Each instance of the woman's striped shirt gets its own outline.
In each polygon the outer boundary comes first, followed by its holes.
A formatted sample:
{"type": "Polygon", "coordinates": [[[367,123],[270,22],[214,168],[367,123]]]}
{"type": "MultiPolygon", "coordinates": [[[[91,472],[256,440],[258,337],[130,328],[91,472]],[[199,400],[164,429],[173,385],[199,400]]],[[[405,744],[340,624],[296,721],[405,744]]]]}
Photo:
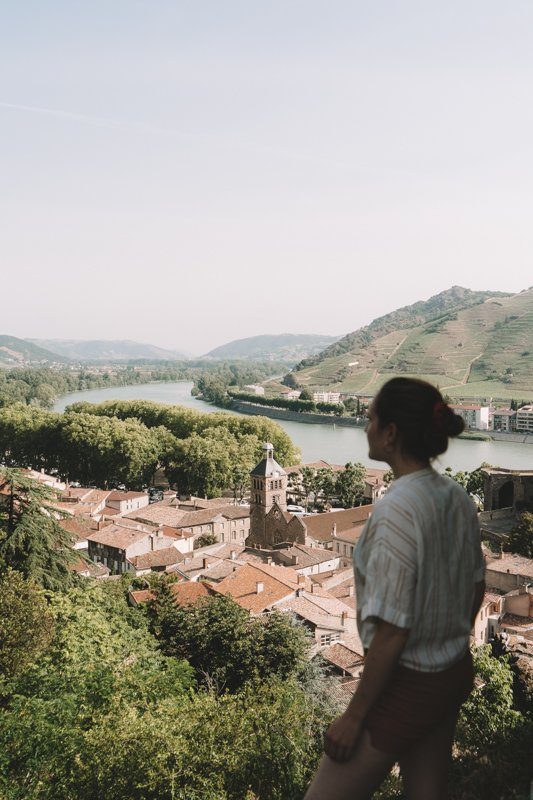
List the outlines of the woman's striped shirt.
{"type": "Polygon", "coordinates": [[[445,669],[460,659],[468,648],[475,583],[484,579],[484,566],[477,513],[472,500],[459,484],[429,467],[401,477],[393,482],[385,497],[377,503],[375,510],[365,526],[354,554],[354,564],[357,599],[357,619],[359,634],[365,648],[369,647],[373,637],[376,617],[411,631],[399,663],[418,671],[433,672],[445,669]]]}

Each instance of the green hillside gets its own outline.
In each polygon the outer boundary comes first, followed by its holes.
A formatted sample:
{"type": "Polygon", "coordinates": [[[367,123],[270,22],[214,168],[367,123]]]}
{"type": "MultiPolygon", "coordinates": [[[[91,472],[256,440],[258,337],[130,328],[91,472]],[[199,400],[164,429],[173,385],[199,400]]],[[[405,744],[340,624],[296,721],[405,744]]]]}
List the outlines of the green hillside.
{"type": "Polygon", "coordinates": [[[320,353],[326,347],[337,340],[337,337],[322,335],[300,334],[280,334],[278,335],[262,335],[236,340],[216,348],[208,353],[204,358],[225,360],[230,359],[267,360],[285,361],[289,364],[294,364],[304,357],[320,353]]]}
{"type": "Polygon", "coordinates": [[[32,342],[66,358],[78,361],[103,361],[108,362],[140,359],[163,360],[183,360],[187,358],[184,354],[176,351],[163,349],[153,345],[140,343],[129,340],[31,340],[32,342]]]}
{"type": "Polygon", "coordinates": [[[472,292],[457,286],[426,301],[408,306],[376,320],[366,327],[347,335],[318,356],[302,361],[291,374],[301,386],[328,387],[343,392],[373,394],[387,380],[395,375],[413,375],[431,381],[452,397],[533,398],[533,287],[515,295],[485,292],[472,292]]]}
{"type": "Polygon", "coordinates": [[[46,364],[59,363],[66,363],[69,359],[48,350],[29,341],[6,335],[0,335],[0,367],[5,368],[21,367],[46,364]]]}

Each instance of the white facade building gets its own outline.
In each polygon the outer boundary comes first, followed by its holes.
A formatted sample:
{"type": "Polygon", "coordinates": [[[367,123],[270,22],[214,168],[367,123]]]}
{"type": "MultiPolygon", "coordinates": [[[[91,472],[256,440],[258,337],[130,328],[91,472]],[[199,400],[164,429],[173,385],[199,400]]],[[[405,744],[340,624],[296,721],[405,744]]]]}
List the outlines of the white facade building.
{"type": "Polygon", "coordinates": [[[339,404],[341,401],[340,397],[340,393],[336,392],[313,392],[313,400],[315,403],[320,402],[339,404]]]}
{"type": "Polygon", "coordinates": [[[518,432],[529,433],[533,433],[533,405],[527,405],[518,409],[516,413],[516,429],[518,432]]]}
{"type": "Polygon", "coordinates": [[[465,423],[465,427],[472,430],[489,430],[489,416],[490,406],[472,405],[461,404],[453,405],[451,403],[450,407],[457,414],[462,417],[465,423]]]}

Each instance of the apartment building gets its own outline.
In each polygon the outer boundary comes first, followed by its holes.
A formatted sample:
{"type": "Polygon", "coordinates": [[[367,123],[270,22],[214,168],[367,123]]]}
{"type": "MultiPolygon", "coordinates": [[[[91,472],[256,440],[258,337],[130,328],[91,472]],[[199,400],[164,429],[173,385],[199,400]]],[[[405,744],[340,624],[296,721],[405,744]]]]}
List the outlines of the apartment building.
{"type": "Polygon", "coordinates": [[[525,405],[517,410],[516,415],[516,432],[533,433],[533,405],[525,405]]]}
{"type": "Polygon", "coordinates": [[[465,423],[465,428],[473,430],[489,430],[489,417],[490,407],[471,404],[455,404],[450,406],[456,414],[462,417],[465,423]]]}

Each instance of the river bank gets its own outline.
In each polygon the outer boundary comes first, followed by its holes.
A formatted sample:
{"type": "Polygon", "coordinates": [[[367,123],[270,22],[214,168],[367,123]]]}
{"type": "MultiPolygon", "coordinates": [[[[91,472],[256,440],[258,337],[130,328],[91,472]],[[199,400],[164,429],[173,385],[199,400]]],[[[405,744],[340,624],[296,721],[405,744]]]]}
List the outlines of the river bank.
{"type": "MultiPolygon", "coordinates": [[[[278,419],[278,423],[283,427],[301,451],[303,461],[308,463],[322,459],[334,464],[344,464],[349,461],[361,463],[369,467],[382,466],[368,457],[368,446],[363,426],[344,426],[332,423],[334,419],[328,424],[321,418],[314,424],[303,424],[299,421],[278,419]]],[[[451,441],[447,452],[434,463],[438,471],[449,467],[456,471],[471,471],[484,462],[511,469],[533,469],[533,449],[520,442],[512,441],[504,434],[505,439],[484,441],[455,439],[451,441]]],[[[75,392],[60,398],[54,405],[54,411],[63,411],[71,403],[85,401],[98,403],[107,400],[146,400],[155,402],[180,405],[208,413],[220,413],[221,409],[191,395],[192,380],[172,383],[158,383],[75,392]]],[[[226,409],[226,413],[239,415],[243,413],[236,410],[226,409]]]]}
{"type": "Polygon", "coordinates": [[[234,400],[229,408],[240,413],[252,415],[261,415],[272,419],[290,421],[307,424],[326,424],[347,427],[364,427],[366,423],[365,419],[358,420],[354,417],[338,417],[333,415],[305,412],[299,412],[286,409],[280,409],[262,405],[255,405],[251,403],[234,400]]]}
{"type": "MultiPolygon", "coordinates": [[[[229,408],[240,413],[265,416],[269,418],[300,423],[330,425],[344,427],[353,427],[364,428],[366,424],[366,418],[340,417],[324,414],[292,411],[287,409],[279,409],[267,406],[234,400],[229,408]]],[[[465,440],[485,442],[496,441],[503,441],[526,444],[533,444],[533,435],[512,432],[486,431],[466,431],[457,438],[465,440]]]]}

